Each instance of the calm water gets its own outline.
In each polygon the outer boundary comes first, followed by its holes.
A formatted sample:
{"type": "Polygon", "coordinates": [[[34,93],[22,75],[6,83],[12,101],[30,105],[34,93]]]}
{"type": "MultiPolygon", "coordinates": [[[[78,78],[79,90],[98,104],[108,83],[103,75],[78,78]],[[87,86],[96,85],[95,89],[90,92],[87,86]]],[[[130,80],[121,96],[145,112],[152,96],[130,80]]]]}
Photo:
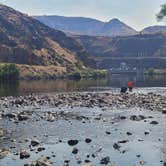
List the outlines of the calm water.
{"type": "Polygon", "coordinates": [[[21,81],[15,84],[0,84],[0,96],[21,95],[32,93],[56,92],[80,91],[93,91],[114,88],[119,88],[126,85],[129,80],[133,80],[135,83],[135,87],[166,87],[166,76],[145,77],[142,76],[138,77],[131,75],[114,75],[104,79],[99,79],[101,78],[96,79],[80,80],[79,81],[73,80],[56,80],[52,81],[48,80],[38,81],[21,81]]]}

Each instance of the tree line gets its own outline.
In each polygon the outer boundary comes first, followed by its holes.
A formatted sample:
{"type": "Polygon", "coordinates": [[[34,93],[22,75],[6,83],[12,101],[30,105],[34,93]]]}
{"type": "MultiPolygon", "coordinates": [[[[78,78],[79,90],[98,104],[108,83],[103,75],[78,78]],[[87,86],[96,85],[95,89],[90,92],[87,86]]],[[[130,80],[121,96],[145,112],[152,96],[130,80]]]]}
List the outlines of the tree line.
{"type": "Polygon", "coordinates": [[[17,66],[15,65],[17,64],[0,64],[0,81],[15,81],[19,79],[19,70],[17,66]]]}

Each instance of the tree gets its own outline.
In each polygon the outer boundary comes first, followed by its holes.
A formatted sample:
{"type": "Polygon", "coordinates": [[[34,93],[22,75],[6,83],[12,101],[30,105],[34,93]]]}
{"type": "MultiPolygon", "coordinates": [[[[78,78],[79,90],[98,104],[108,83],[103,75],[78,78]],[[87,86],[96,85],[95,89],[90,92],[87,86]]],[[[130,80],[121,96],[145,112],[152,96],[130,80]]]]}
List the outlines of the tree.
{"type": "Polygon", "coordinates": [[[166,18],[166,4],[165,4],[161,5],[161,7],[160,11],[156,16],[158,21],[160,21],[164,19],[165,16],[166,18]]]}

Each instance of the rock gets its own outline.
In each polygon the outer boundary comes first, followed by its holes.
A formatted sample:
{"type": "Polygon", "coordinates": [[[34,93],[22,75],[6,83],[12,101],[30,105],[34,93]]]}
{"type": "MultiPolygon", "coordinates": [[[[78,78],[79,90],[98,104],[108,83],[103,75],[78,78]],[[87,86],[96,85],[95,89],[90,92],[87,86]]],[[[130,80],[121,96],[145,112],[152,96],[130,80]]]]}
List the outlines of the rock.
{"type": "Polygon", "coordinates": [[[9,150],[4,148],[5,149],[1,149],[0,152],[0,159],[2,159],[6,157],[9,153],[9,150]]]}
{"type": "Polygon", "coordinates": [[[14,104],[18,105],[22,105],[24,102],[24,100],[22,99],[16,99],[14,104]]]}
{"type": "Polygon", "coordinates": [[[9,113],[5,115],[5,117],[10,118],[16,118],[17,116],[17,114],[13,113],[9,113]]]}
{"type": "Polygon", "coordinates": [[[31,140],[31,144],[32,146],[36,146],[40,144],[40,141],[36,139],[32,139],[34,140],[31,140]]]}
{"type": "Polygon", "coordinates": [[[0,129],[0,137],[3,137],[4,135],[4,131],[1,127],[0,129]]]}
{"type": "Polygon", "coordinates": [[[130,136],[131,135],[133,134],[130,132],[126,132],[126,134],[130,136]]]}
{"type": "Polygon", "coordinates": [[[30,157],[30,153],[28,153],[28,152],[24,150],[20,152],[20,159],[25,159],[30,157]]]}
{"type": "Polygon", "coordinates": [[[145,165],[146,162],[142,160],[141,162],[140,160],[140,165],[145,165]]]}
{"type": "Polygon", "coordinates": [[[72,152],[73,154],[77,154],[78,153],[78,149],[77,148],[73,148],[72,152]]]}
{"type": "Polygon", "coordinates": [[[119,150],[121,147],[119,144],[115,143],[114,142],[113,148],[117,150],[119,150]]]}
{"type": "Polygon", "coordinates": [[[70,146],[76,146],[74,145],[78,144],[79,141],[77,140],[69,140],[68,143],[70,146]]]}
{"type": "Polygon", "coordinates": [[[151,122],[149,123],[155,125],[159,124],[157,121],[153,121],[151,122]]]}
{"type": "Polygon", "coordinates": [[[33,162],[32,163],[31,165],[36,166],[52,166],[51,162],[49,161],[51,160],[46,159],[48,158],[42,157],[33,162]]]}
{"type": "Polygon", "coordinates": [[[129,142],[129,140],[121,140],[123,141],[118,141],[118,143],[123,144],[129,142]]]}
{"type": "Polygon", "coordinates": [[[132,115],[131,117],[130,115],[130,120],[135,121],[140,121],[145,119],[147,118],[142,115],[136,116],[137,115],[132,115]]]}
{"type": "Polygon", "coordinates": [[[36,150],[39,152],[44,151],[46,149],[44,147],[40,147],[36,150]]]}
{"type": "Polygon", "coordinates": [[[85,141],[87,143],[89,143],[93,141],[89,138],[86,138],[85,141]]]}
{"type": "Polygon", "coordinates": [[[108,157],[105,157],[100,160],[100,164],[106,165],[110,163],[110,157],[106,156],[108,157]]]}
{"type": "Polygon", "coordinates": [[[146,131],[144,133],[145,135],[149,135],[150,133],[146,131]]]}
{"type": "Polygon", "coordinates": [[[108,131],[107,132],[106,130],[106,134],[109,135],[112,133],[108,131]]]}
{"type": "Polygon", "coordinates": [[[20,114],[17,116],[19,121],[24,121],[29,119],[29,116],[21,114],[20,114]]]}

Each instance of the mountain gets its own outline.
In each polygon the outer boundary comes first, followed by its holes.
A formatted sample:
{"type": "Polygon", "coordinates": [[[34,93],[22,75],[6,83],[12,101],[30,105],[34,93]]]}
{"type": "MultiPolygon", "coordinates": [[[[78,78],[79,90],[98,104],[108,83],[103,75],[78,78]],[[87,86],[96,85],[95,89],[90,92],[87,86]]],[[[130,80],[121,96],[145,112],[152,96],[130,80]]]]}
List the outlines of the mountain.
{"type": "Polygon", "coordinates": [[[78,64],[83,61],[85,62],[84,64],[88,62],[88,57],[86,50],[77,42],[72,38],[66,36],[63,32],[53,29],[52,29],[33,18],[19,12],[9,7],[0,4],[0,62],[14,63],[22,65],[45,66],[53,66],[58,68],[63,68],[63,72],[67,70],[72,71],[77,69],[78,64]]]}
{"type": "Polygon", "coordinates": [[[166,33],[166,26],[151,26],[149,27],[148,27],[142,30],[141,33],[146,34],[151,34],[162,33],[166,33]]]}
{"type": "Polygon", "coordinates": [[[113,19],[108,22],[103,22],[95,19],[80,17],[73,17],[55,16],[34,16],[34,18],[35,18],[41,22],[52,28],[64,31],[65,33],[82,35],[99,36],[125,36],[137,34],[136,30],[135,30],[117,19],[113,19]]]}
{"type": "Polygon", "coordinates": [[[96,37],[92,36],[88,36],[76,35],[74,38],[84,46],[88,51],[99,63],[101,67],[106,68],[113,66],[117,66],[121,64],[119,63],[125,62],[134,67],[138,65],[140,63],[139,60],[142,59],[141,63],[143,64],[145,68],[153,67],[162,68],[166,68],[166,35],[164,34],[139,34],[139,35],[120,37],[108,37],[98,36],[96,37]]]}

